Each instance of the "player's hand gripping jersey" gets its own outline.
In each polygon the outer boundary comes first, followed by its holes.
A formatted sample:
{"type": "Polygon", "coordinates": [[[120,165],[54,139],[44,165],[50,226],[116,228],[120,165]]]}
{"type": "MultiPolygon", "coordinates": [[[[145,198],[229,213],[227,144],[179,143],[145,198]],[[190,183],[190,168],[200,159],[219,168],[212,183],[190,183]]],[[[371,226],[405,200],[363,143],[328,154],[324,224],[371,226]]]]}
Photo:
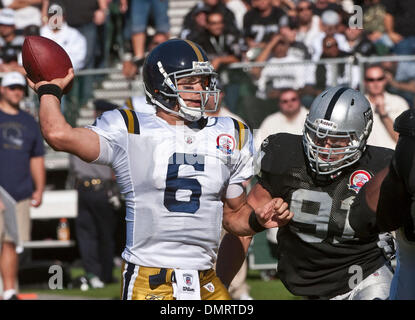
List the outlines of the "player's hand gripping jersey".
{"type": "Polygon", "coordinates": [[[365,214],[349,217],[350,206],[362,186],[377,172],[386,166],[390,160],[392,151],[384,148],[368,146],[359,161],[343,170],[337,178],[318,181],[314,179],[305,157],[300,136],[288,134],[279,134],[271,136],[263,142],[261,150],[262,159],[259,183],[274,197],[282,197],[289,205],[295,217],[286,225],[278,230],[278,273],[285,286],[294,294],[302,296],[324,296],[329,298],[350,291],[349,281],[358,266],[363,270],[363,279],[385,264],[385,259],[377,244],[378,234],[374,233],[364,238],[357,238],[353,228],[354,224],[374,223],[373,213],[369,211],[365,214]]]}
{"type": "Polygon", "coordinates": [[[127,261],[141,266],[205,270],[212,267],[216,257],[220,236],[223,206],[221,199],[228,185],[242,182],[250,178],[253,172],[252,163],[252,135],[244,124],[230,118],[204,118],[194,123],[193,128],[183,125],[170,125],[160,117],[128,110],[115,110],[104,114],[91,128],[100,135],[100,155],[96,162],[111,165],[115,171],[118,183],[126,199],[127,212],[126,216],[127,230],[126,247],[122,256],[127,261]]]}

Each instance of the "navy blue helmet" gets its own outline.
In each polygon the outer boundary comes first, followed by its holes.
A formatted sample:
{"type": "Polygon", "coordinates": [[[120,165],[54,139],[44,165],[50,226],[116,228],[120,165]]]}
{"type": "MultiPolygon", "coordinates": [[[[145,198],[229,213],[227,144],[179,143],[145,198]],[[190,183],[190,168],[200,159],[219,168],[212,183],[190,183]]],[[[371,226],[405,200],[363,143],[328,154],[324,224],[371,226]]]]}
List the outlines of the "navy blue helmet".
{"type": "Polygon", "coordinates": [[[145,60],[143,67],[143,77],[145,88],[145,92],[151,103],[169,112],[176,114],[185,119],[191,121],[196,121],[200,119],[205,112],[212,112],[216,111],[219,99],[220,90],[216,88],[216,84],[217,74],[209,61],[205,52],[198,44],[187,40],[175,39],[171,39],[155,47],[149,54],[145,60]],[[192,77],[199,76],[207,80],[203,82],[203,89],[199,91],[189,90],[178,90],[178,80],[185,77],[192,77]],[[200,108],[191,107],[186,105],[180,94],[184,92],[196,92],[200,94],[200,108]],[[173,110],[176,105],[180,106],[178,111],[173,110]]]}

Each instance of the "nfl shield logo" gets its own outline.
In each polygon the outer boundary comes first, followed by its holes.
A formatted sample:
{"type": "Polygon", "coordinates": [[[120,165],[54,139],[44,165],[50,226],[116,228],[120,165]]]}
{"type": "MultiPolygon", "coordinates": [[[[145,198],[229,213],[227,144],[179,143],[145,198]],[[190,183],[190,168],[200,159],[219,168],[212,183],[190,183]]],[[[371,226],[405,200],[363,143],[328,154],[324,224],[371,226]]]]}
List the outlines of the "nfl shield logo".
{"type": "Polygon", "coordinates": [[[192,280],[192,275],[190,274],[185,274],[183,275],[184,279],[186,285],[191,286],[193,281],[192,280]]]}

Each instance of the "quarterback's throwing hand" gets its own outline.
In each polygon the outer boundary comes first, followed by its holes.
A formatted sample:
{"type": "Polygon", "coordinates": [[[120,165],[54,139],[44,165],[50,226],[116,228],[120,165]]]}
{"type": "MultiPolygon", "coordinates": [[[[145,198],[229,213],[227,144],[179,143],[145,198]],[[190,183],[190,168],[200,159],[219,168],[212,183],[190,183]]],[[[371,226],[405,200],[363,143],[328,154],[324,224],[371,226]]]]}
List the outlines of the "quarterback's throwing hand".
{"type": "Polygon", "coordinates": [[[73,68],[68,69],[68,73],[64,78],[60,78],[54,79],[50,81],[41,81],[37,83],[33,83],[27,76],[27,80],[30,87],[36,92],[37,92],[38,88],[43,85],[46,84],[54,84],[58,86],[63,90],[72,80],[74,77],[74,72],[73,68]]]}
{"type": "Polygon", "coordinates": [[[266,228],[282,227],[287,224],[293,217],[293,213],[289,211],[287,202],[286,204],[283,199],[279,198],[274,198],[269,202],[255,211],[258,222],[266,228]]]}

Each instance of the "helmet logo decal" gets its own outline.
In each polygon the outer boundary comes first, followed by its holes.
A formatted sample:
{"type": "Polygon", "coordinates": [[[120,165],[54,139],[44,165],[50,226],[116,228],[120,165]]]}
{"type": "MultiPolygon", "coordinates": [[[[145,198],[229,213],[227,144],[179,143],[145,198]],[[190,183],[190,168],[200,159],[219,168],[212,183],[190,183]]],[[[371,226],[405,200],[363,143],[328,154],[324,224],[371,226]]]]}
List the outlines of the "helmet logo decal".
{"type": "Polygon", "coordinates": [[[322,129],[330,131],[336,131],[338,127],[336,123],[323,119],[316,119],[315,122],[314,122],[317,127],[317,131],[318,133],[319,129],[322,129]]]}
{"type": "Polygon", "coordinates": [[[365,183],[369,181],[372,177],[370,173],[364,170],[357,170],[352,173],[349,179],[349,181],[348,188],[356,193],[358,193],[365,183]]]}

